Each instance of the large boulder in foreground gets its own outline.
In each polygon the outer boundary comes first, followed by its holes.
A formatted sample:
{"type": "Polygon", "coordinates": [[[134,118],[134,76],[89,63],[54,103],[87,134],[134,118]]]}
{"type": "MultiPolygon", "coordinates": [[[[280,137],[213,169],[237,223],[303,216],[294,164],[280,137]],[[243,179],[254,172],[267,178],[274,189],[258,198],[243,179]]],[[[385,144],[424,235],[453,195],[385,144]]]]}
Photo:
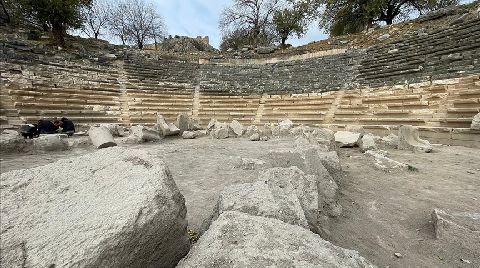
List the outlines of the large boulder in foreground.
{"type": "Polygon", "coordinates": [[[420,139],[418,129],[412,126],[408,125],[404,125],[399,128],[398,134],[399,140],[398,149],[403,150],[410,150],[416,152],[424,152],[428,153],[432,151],[432,147],[428,141],[420,139]]]}
{"type": "Polygon", "coordinates": [[[65,134],[49,134],[45,135],[41,135],[37,138],[33,138],[33,148],[37,151],[60,151],[67,150],[68,148],[67,137],[69,137],[65,134]]]}
{"type": "Polygon", "coordinates": [[[324,240],[319,236],[304,228],[288,224],[276,219],[250,215],[235,211],[229,211],[222,214],[192,248],[188,255],[176,266],[180,268],[195,267],[248,267],[252,268],[275,267],[374,267],[372,264],[359,255],[356,251],[344,249],[324,240]]]}
{"type": "Polygon", "coordinates": [[[66,159],[44,166],[23,170],[15,170],[1,174],[1,232],[0,236],[1,262],[9,267],[173,267],[189,251],[189,242],[186,231],[187,223],[185,219],[186,209],[183,198],[163,161],[143,151],[117,147],[100,150],[80,157],[66,159]]]}
{"type": "Polygon", "coordinates": [[[31,141],[24,139],[17,131],[9,130],[3,130],[5,131],[0,134],[0,150],[2,153],[13,152],[17,152],[26,151],[31,143],[31,141]]]}

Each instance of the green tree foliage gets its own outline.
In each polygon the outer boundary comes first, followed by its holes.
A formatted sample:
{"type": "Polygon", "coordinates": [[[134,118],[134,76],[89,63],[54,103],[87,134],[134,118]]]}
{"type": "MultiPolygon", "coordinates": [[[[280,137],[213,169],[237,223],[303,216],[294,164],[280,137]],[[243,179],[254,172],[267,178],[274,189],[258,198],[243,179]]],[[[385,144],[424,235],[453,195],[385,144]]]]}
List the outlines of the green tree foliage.
{"type": "Polygon", "coordinates": [[[287,39],[295,34],[299,39],[305,34],[311,21],[313,20],[318,9],[318,2],[306,0],[302,1],[297,1],[291,0],[287,6],[282,9],[275,11],[273,18],[273,22],[275,31],[277,35],[280,40],[282,47],[284,47],[287,39]]]}
{"type": "Polygon", "coordinates": [[[18,0],[28,18],[32,18],[46,30],[51,29],[52,32],[55,38],[56,43],[61,46],[65,45],[64,37],[67,29],[77,29],[81,27],[82,23],[82,18],[81,13],[82,7],[88,6],[91,4],[91,0],[18,0]]]}
{"type": "Polygon", "coordinates": [[[320,0],[324,6],[325,10],[320,17],[320,21],[319,26],[325,29],[333,35],[339,35],[353,33],[361,31],[376,23],[385,23],[389,25],[395,21],[411,17],[413,14],[418,13],[420,14],[448,6],[458,4],[458,0],[320,0]]]}

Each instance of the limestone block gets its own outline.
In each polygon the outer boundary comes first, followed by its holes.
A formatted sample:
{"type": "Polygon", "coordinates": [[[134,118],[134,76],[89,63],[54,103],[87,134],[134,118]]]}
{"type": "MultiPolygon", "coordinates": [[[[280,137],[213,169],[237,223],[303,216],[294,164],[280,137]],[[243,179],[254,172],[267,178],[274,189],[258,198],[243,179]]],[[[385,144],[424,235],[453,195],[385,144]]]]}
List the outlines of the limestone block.
{"type": "Polygon", "coordinates": [[[190,131],[194,131],[201,130],[202,128],[198,122],[198,121],[192,118],[189,118],[188,123],[188,130],[190,131]]]}
{"type": "Polygon", "coordinates": [[[208,124],[207,127],[207,129],[208,131],[212,131],[215,127],[215,125],[219,122],[215,119],[211,119],[208,124]]]}
{"type": "Polygon", "coordinates": [[[370,133],[363,135],[363,137],[361,138],[359,146],[362,151],[364,152],[369,150],[373,150],[377,148],[375,141],[375,139],[376,139],[374,135],[370,133]]]}
{"type": "Polygon", "coordinates": [[[362,127],[364,126],[358,125],[348,125],[345,127],[345,131],[356,133],[359,133],[363,135],[365,132],[364,128],[362,127]]]}
{"type": "Polygon", "coordinates": [[[97,149],[101,149],[115,146],[117,145],[109,129],[103,126],[99,127],[93,126],[89,129],[88,134],[92,143],[97,149]]]}
{"type": "Polygon", "coordinates": [[[118,147],[100,150],[80,157],[64,159],[44,166],[23,170],[15,170],[1,174],[1,232],[0,236],[1,262],[9,267],[173,267],[189,251],[189,241],[187,235],[186,209],[183,196],[179,191],[165,164],[155,156],[149,154],[144,151],[118,147]]]}
{"type": "Polygon", "coordinates": [[[38,151],[60,151],[67,150],[68,148],[68,144],[66,140],[68,136],[65,134],[48,134],[46,135],[41,135],[37,138],[33,138],[33,148],[38,151]]]}
{"type": "Polygon", "coordinates": [[[374,167],[380,170],[382,170],[388,172],[398,169],[404,169],[408,167],[406,164],[399,162],[388,157],[386,151],[376,150],[366,150],[365,154],[374,160],[374,167]]]}
{"type": "Polygon", "coordinates": [[[19,152],[27,150],[30,146],[31,142],[32,141],[24,139],[22,136],[21,137],[17,131],[6,130],[0,134],[0,151],[4,153],[11,152],[19,152]]]}
{"type": "Polygon", "coordinates": [[[432,147],[428,141],[420,139],[419,136],[418,129],[412,126],[406,125],[402,125],[399,129],[398,135],[399,139],[398,149],[403,150],[410,150],[416,152],[424,152],[428,153],[432,151],[432,147]]]}
{"type": "Polygon", "coordinates": [[[131,132],[130,137],[133,140],[135,140],[140,143],[143,142],[153,142],[157,141],[161,139],[160,134],[157,130],[141,125],[136,125],[131,128],[131,132]]]}
{"type": "Polygon", "coordinates": [[[342,208],[338,203],[338,198],[337,194],[338,186],[330,173],[323,164],[328,162],[336,177],[341,175],[341,166],[333,163],[334,159],[333,155],[323,155],[323,152],[315,146],[311,146],[310,148],[284,149],[272,150],[261,158],[265,163],[265,168],[278,167],[288,168],[293,166],[298,168],[308,175],[313,175],[316,181],[318,201],[316,210],[320,216],[315,224],[313,219],[310,221],[314,231],[321,232],[323,227],[327,224],[328,217],[335,217],[341,214],[342,208]]]}
{"type": "Polygon", "coordinates": [[[480,113],[476,114],[478,115],[475,115],[472,121],[471,126],[470,128],[474,130],[480,130],[480,113]]]}
{"type": "Polygon", "coordinates": [[[435,235],[436,239],[444,239],[448,241],[455,241],[468,240],[475,243],[477,249],[480,249],[480,213],[461,213],[457,212],[453,213],[448,213],[443,210],[435,208],[431,214],[435,230],[435,235]]]}
{"type": "Polygon", "coordinates": [[[177,116],[176,126],[180,129],[180,134],[181,134],[185,131],[189,130],[189,117],[187,114],[183,113],[182,113],[177,116]]]}
{"type": "Polygon", "coordinates": [[[335,136],[335,140],[337,144],[341,147],[353,147],[358,146],[362,134],[361,133],[357,133],[345,131],[337,131],[334,136],[335,136]]]}
{"type": "Polygon", "coordinates": [[[125,136],[125,131],[123,127],[117,124],[101,124],[99,125],[105,127],[109,130],[113,137],[121,137],[125,136]]]}
{"type": "Polygon", "coordinates": [[[399,141],[399,137],[396,135],[392,133],[387,136],[381,138],[380,141],[388,147],[394,148],[398,148],[399,141]]]}
{"type": "Polygon", "coordinates": [[[260,134],[260,131],[256,125],[251,125],[247,127],[245,132],[245,136],[247,137],[251,137],[252,135],[257,133],[260,134]]]}
{"type": "Polygon", "coordinates": [[[211,135],[213,137],[217,139],[225,139],[229,137],[231,133],[231,129],[229,125],[224,123],[218,123],[218,122],[215,124],[215,128],[212,130],[211,135]]]}
{"type": "MultiPolygon", "coordinates": [[[[261,216],[278,219],[287,223],[300,226],[308,229],[309,226],[300,202],[296,194],[296,190],[290,182],[279,178],[275,181],[269,181],[269,177],[266,181],[258,181],[253,183],[239,184],[228,186],[221,193],[216,208],[219,209],[215,212],[214,221],[221,214],[226,211],[237,211],[256,216],[261,216]]],[[[311,182],[315,183],[313,177],[311,182]]]]}
{"type": "Polygon", "coordinates": [[[155,127],[160,133],[163,136],[170,136],[177,135],[180,133],[180,129],[179,129],[172,123],[167,123],[167,122],[162,115],[158,115],[157,113],[157,123],[155,127]]]}
{"type": "Polygon", "coordinates": [[[256,133],[252,134],[249,138],[250,141],[260,141],[260,137],[261,138],[259,133],[256,133]]]}
{"type": "Polygon", "coordinates": [[[184,131],[182,135],[182,138],[185,139],[195,139],[196,137],[196,132],[190,131],[184,131]]]}
{"type": "Polygon", "coordinates": [[[285,223],[277,219],[255,216],[235,211],[229,211],[222,214],[192,248],[188,255],[176,266],[180,268],[197,267],[250,267],[254,268],[267,267],[375,267],[355,251],[344,249],[324,240],[319,236],[302,227],[285,223]]]}
{"type": "Polygon", "coordinates": [[[238,137],[242,136],[245,130],[242,124],[236,120],[233,120],[229,125],[229,126],[235,135],[238,137]]]}

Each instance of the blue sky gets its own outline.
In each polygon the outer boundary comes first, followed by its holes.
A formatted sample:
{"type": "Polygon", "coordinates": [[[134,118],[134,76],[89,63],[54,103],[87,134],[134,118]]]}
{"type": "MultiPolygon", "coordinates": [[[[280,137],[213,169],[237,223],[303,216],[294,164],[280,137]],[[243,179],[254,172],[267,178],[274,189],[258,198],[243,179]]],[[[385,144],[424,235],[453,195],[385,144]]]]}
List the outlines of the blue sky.
{"type": "MultiPolygon", "coordinates": [[[[221,37],[218,27],[218,21],[223,8],[232,4],[232,0],[152,0],[160,13],[164,17],[169,35],[184,35],[193,37],[200,36],[209,36],[211,45],[218,48],[221,37]]],[[[324,39],[327,37],[316,25],[312,25],[306,35],[300,39],[293,38],[287,41],[292,45],[296,46],[308,43],[312,41],[324,39]]]]}

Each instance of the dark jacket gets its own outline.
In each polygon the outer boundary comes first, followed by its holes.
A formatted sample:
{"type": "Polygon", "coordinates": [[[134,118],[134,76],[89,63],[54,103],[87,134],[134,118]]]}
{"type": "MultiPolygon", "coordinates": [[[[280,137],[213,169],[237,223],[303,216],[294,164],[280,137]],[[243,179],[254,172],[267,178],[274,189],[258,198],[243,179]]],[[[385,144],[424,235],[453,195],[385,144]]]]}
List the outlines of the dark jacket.
{"type": "Polygon", "coordinates": [[[75,128],[74,123],[70,120],[66,118],[62,118],[61,121],[63,122],[62,131],[63,132],[70,132],[74,133],[75,132],[75,128]]]}
{"type": "Polygon", "coordinates": [[[37,125],[38,133],[41,134],[54,134],[58,128],[52,122],[48,120],[39,120],[37,125]]]}

